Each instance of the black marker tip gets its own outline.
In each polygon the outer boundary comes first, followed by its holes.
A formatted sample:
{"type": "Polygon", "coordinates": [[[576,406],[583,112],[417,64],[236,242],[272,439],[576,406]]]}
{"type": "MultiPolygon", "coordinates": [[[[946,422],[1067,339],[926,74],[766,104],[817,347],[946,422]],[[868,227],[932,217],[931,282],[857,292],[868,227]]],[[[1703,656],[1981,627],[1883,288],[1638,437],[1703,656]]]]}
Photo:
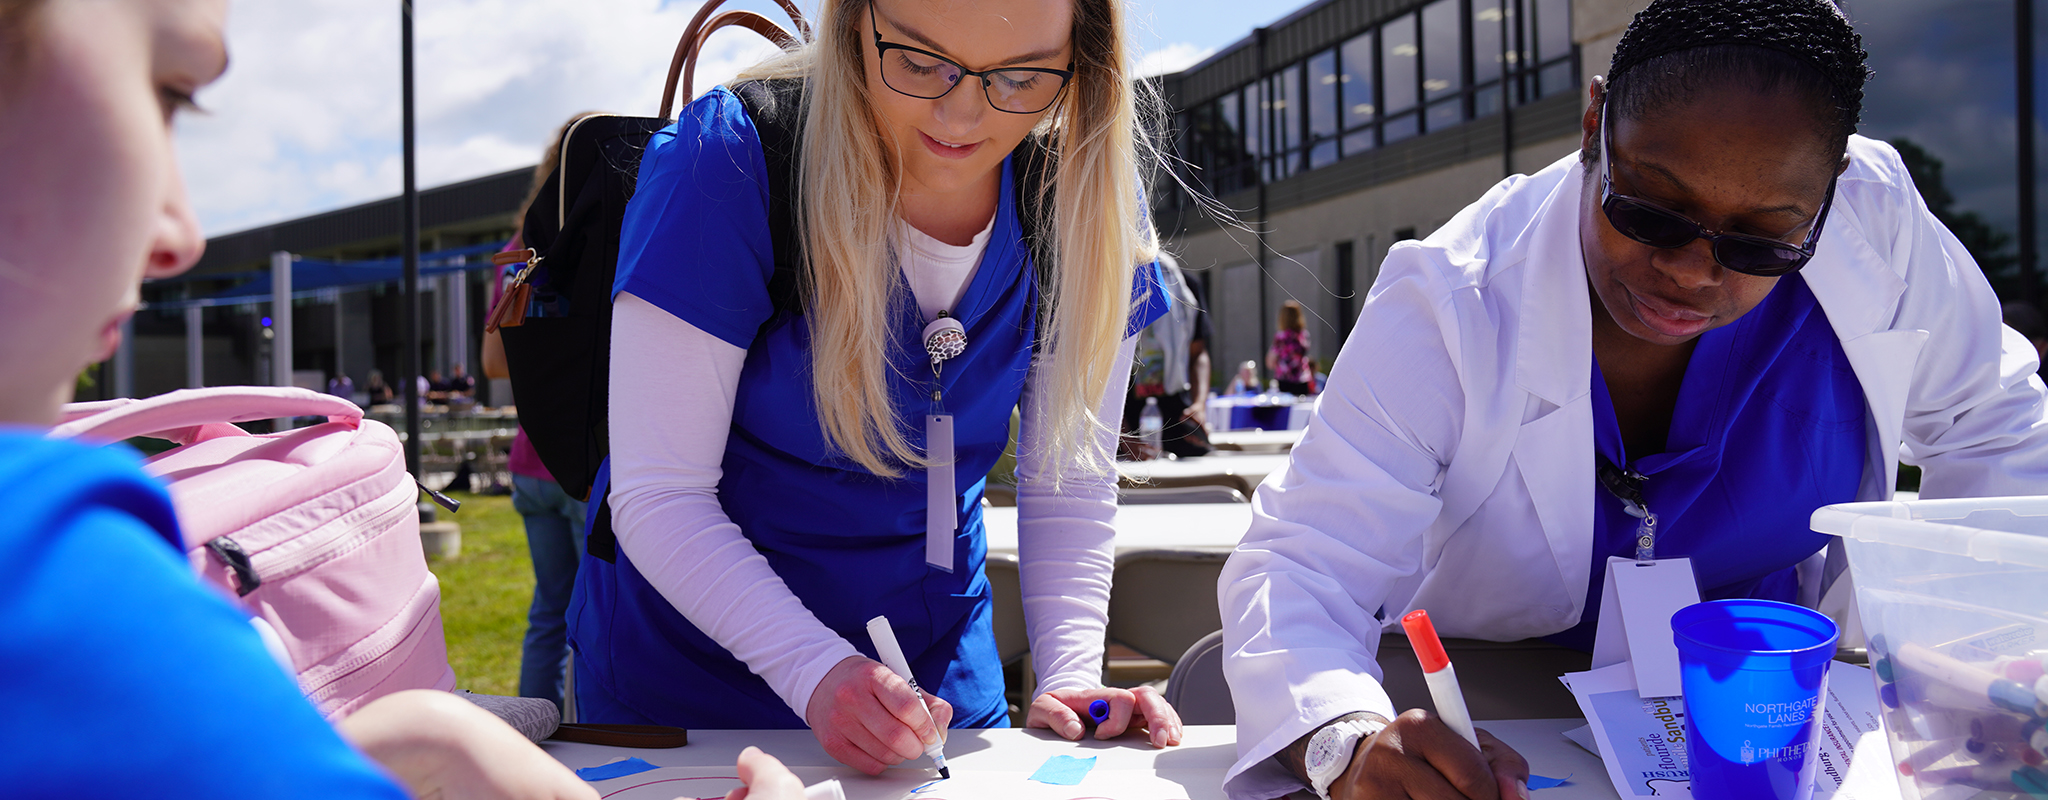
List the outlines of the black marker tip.
{"type": "Polygon", "coordinates": [[[941,779],[950,779],[950,769],[941,766],[938,770],[941,776],[941,779]]]}

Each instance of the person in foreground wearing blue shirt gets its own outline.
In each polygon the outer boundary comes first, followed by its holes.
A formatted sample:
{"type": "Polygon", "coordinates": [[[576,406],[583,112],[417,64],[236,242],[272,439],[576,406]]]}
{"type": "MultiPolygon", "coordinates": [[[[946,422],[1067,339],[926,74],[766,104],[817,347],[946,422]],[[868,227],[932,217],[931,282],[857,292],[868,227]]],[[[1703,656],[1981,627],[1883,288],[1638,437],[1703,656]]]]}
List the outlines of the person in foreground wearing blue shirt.
{"type": "Polygon", "coordinates": [[[1393,247],[1291,464],[1257,491],[1254,522],[1220,580],[1226,673],[1237,706],[1240,757],[1224,787],[1233,800],[1268,798],[1307,787],[1329,799],[1526,797],[1527,763],[1483,732],[1476,749],[1427,712],[1396,713],[1375,659],[1382,632],[1405,613],[1425,608],[1442,635],[1504,641],[1544,638],[1563,648],[1591,648],[1609,558],[1690,558],[1703,599],[1760,598],[1817,605],[1841,566],[1809,523],[1819,505],[1891,498],[1900,454],[1924,468],[1924,498],[2037,494],[2048,488],[2048,419],[2033,346],[2000,324],[1999,305],[1978,265],[1924,205],[1895,149],[1855,134],[1867,69],[1858,34],[1830,0],[1655,0],[1621,37],[1607,79],[1592,78],[1579,151],[1530,176],[1510,176],[1426,239],[1393,247]],[[1639,532],[1642,509],[1656,516],[1653,536],[1639,532]]]}
{"type": "MultiPolygon", "coordinates": [[[[204,245],[176,169],[170,134],[172,120],[227,67],[223,36],[227,0],[0,0],[0,202],[0,561],[0,709],[0,793],[9,798],[351,798],[398,800],[410,792],[453,800],[595,800],[595,791],[500,720],[453,694],[422,690],[389,694],[330,727],[262,643],[250,620],[193,575],[168,495],[127,449],[44,439],[82,369],[112,353],[144,279],[175,276],[195,263],[204,245]]],[[[759,763],[748,774],[774,776],[773,764],[759,763]]]]}
{"type": "Polygon", "coordinates": [[[811,728],[834,758],[871,773],[921,754],[948,727],[1010,724],[994,634],[981,511],[985,476],[1006,447],[1011,411],[1021,405],[1018,508],[1022,589],[1038,683],[1025,723],[1078,739],[1089,702],[1107,700],[1113,711],[1099,738],[1144,728],[1155,747],[1180,741],[1180,721],[1156,691],[1103,688],[1100,673],[1113,553],[1115,494],[1112,452],[1135,334],[1164,310],[1140,182],[1148,150],[1121,3],[1116,0],[829,0],[821,6],[816,43],[701,96],[649,142],[622,231],[611,342],[610,456],[592,496],[610,486],[609,514],[618,549],[585,557],[570,610],[579,710],[585,720],[717,728],[811,728]],[[775,105],[792,110],[799,192],[770,182],[762,130],[741,97],[786,93],[775,105]],[[779,302],[771,216],[780,201],[794,205],[802,242],[795,309],[779,302]],[[878,662],[865,624],[886,615],[926,698],[878,662]],[[1040,214],[1018,201],[1019,185],[1046,187],[1040,214]],[[1026,137],[1044,124],[1044,161],[1026,137]]]}

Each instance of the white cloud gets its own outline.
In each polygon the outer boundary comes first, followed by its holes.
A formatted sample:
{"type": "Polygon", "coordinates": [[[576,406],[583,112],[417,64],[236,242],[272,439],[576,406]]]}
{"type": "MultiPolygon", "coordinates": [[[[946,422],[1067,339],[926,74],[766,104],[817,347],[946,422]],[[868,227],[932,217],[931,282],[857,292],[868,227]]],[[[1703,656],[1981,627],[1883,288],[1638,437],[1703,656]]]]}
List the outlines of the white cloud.
{"type": "MultiPolygon", "coordinates": [[[[399,25],[397,7],[343,0],[234,1],[227,33],[232,62],[228,75],[200,95],[210,113],[182,118],[177,141],[196,209],[209,236],[396,194],[401,189],[399,25]]],[[[656,110],[672,49],[698,3],[654,0],[584,0],[540,3],[517,0],[446,0],[423,7],[414,22],[419,186],[429,187],[533,164],[557,126],[574,113],[593,110],[652,115],[656,110]]],[[[773,46],[748,31],[728,30],[714,36],[700,61],[696,84],[700,91],[775,52],[773,46]]]]}
{"type": "Polygon", "coordinates": [[[1168,45],[1160,49],[1143,53],[1139,58],[1136,72],[1141,76],[1146,77],[1179,72],[1200,62],[1216,52],[1216,47],[1202,47],[1191,43],[1181,42],[1168,45]]]}

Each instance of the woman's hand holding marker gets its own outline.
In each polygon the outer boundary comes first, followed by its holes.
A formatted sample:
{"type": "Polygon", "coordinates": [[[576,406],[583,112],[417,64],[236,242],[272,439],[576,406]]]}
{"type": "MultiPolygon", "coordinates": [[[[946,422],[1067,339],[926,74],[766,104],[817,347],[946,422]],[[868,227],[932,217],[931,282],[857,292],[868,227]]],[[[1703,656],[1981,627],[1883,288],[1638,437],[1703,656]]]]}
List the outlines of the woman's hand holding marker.
{"type": "Polygon", "coordinates": [[[1068,740],[1079,740],[1085,733],[1084,718],[1094,723],[1096,739],[1108,740],[1134,729],[1146,730],[1154,747],[1178,746],[1182,740],[1182,728],[1179,716],[1159,693],[1150,687],[1141,686],[1131,690],[1113,688],[1053,690],[1039,695],[1033,702],[1027,716],[1026,727],[1048,728],[1068,740]]]}
{"type": "Polygon", "coordinates": [[[819,684],[808,702],[805,718],[828,754],[838,761],[873,776],[892,765],[923,756],[924,744],[939,741],[954,714],[952,706],[936,695],[929,695],[929,716],[918,692],[884,665],[865,657],[853,656],[840,661],[819,684]]]}
{"type": "Polygon", "coordinates": [[[1475,731],[1479,746],[1475,747],[1440,717],[1417,708],[1397,716],[1388,727],[1355,749],[1349,768],[1329,787],[1332,800],[1365,800],[1369,798],[1403,798],[1457,800],[1528,800],[1528,764],[1522,756],[1483,729],[1475,731]]]}

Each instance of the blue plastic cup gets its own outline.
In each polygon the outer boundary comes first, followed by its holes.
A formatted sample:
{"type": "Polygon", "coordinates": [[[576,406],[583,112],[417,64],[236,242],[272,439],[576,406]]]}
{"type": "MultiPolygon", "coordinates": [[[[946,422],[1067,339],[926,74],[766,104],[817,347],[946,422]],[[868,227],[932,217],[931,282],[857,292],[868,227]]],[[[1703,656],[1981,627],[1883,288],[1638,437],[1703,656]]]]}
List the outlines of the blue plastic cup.
{"type": "Polygon", "coordinates": [[[1724,600],[1700,603],[1682,609],[1671,617],[1685,697],[1687,746],[1694,799],[1705,800],[1809,800],[1814,790],[1817,730],[1823,707],[1827,671],[1840,631],[1825,615],[1796,605],[1766,600],[1724,600]]]}

